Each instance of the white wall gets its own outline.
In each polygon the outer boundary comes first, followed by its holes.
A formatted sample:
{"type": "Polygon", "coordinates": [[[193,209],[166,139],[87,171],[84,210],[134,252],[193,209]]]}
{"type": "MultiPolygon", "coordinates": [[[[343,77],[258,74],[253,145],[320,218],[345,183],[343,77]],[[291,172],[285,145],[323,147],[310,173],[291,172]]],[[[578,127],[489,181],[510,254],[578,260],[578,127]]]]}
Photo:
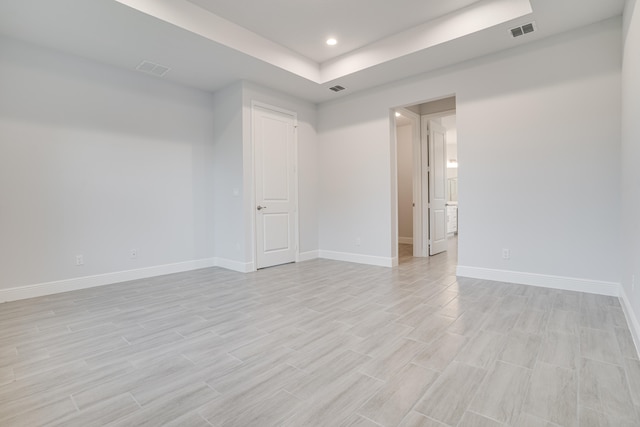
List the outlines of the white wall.
{"type": "Polygon", "coordinates": [[[321,251],[328,251],[391,259],[392,234],[395,230],[395,225],[391,226],[392,206],[396,201],[391,192],[391,161],[395,161],[389,142],[390,124],[389,104],[371,95],[355,95],[333,103],[323,104],[318,107],[318,129],[319,145],[318,150],[319,172],[319,244],[321,251]],[[375,106],[368,103],[375,100],[375,106]]]}
{"type": "Polygon", "coordinates": [[[213,94],[177,86],[137,72],[120,70],[64,54],[7,39],[0,39],[0,219],[0,289],[13,289],[0,295],[0,301],[108,283],[215,264],[242,271],[253,269],[252,203],[253,189],[250,113],[252,99],[298,112],[298,133],[300,221],[300,251],[317,257],[318,241],[315,105],[245,82],[238,82],[213,94]],[[13,288],[44,284],[35,291],[18,291],[13,288]],[[82,253],[85,265],[77,268],[74,256],[82,253]],[[138,258],[130,258],[130,249],[138,249],[138,258]]]}
{"type": "Polygon", "coordinates": [[[2,37],[0,46],[0,289],[208,258],[213,257],[212,178],[213,102],[210,94],[177,86],[133,71],[124,71],[2,37]],[[74,262],[77,254],[84,254],[84,265],[78,268],[74,262]],[[138,259],[131,259],[129,250],[139,249],[138,259]]]}
{"type": "Polygon", "coordinates": [[[622,177],[622,281],[625,295],[634,319],[633,324],[638,340],[640,331],[638,320],[640,316],[640,162],[640,105],[640,29],[640,7],[635,0],[627,3],[625,11],[624,44],[624,50],[622,74],[622,177]],[[635,287],[632,286],[632,275],[635,275],[635,287]]]}
{"type": "Polygon", "coordinates": [[[242,105],[243,87],[242,82],[238,82],[226,88],[218,91],[214,95],[214,108],[212,117],[214,133],[213,140],[213,190],[211,196],[214,201],[214,215],[213,219],[214,229],[214,255],[225,263],[232,262],[241,264],[235,268],[242,270],[244,265],[247,261],[245,257],[245,241],[243,171],[243,124],[242,105]]]}
{"type": "Polygon", "coordinates": [[[413,237],[413,125],[405,125],[396,127],[397,143],[398,181],[398,234],[400,239],[400,243],[412,241],[413,237]]]}
{"type": "Polygon", "coordinates": [[[320,215],[320,248],[324,250],[386,258],[392,258],[390,204],[395,200],[394,187],[390,185],[393,165],[389,139],[389,108],[401,105],[411,105],[455,93],[457,98],[458,156],[464,167],[459,169],[460,221],[459,263],[463,266],[501,271],[512,271],[618,283],[619,279],[619,227],[616,216],[620,209],[620,96],[621,26],[618,18],[568,33],[324,104],[319,107],[320,215]],[[512,259],[506,262],[501,259],[501,248],[511,248],[512,259]],[[353,244],[357,236],[362,236],[362,247],[353,244]]]}

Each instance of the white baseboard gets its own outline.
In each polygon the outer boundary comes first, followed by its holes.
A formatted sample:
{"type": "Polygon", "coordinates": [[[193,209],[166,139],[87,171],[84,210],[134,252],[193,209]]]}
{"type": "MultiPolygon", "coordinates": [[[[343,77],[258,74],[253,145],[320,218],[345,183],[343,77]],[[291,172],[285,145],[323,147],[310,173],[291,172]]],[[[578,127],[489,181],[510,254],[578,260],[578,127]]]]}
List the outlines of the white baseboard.
{"type": "Polygon", "coordinates": [[[631,332],[634,343],[636,351],[640,356],[640,323],[635,315],[630,302],[625,291],[624,287],[621,286],[621,290],[619,299],[628,324],[629,328],[631,332]]]}
{"type": "MultiPolygon", "coordinates": [[[[319,257],[321,258],[339,261],[343,261],[364,264],[387,267],[394,267],[394,259],[392,258],[374,256],[350,253],[321,250],[319,252],[319,257]]],[[[397,265],[397,257],[395,260],[395,265],[397,265]]]]}
{"type": "Polygon", "coordinates": [[[398,237],[398,240],[399,244],[413,244],[413,238],[411,237],[398,237]]]}
{"type": "Polygon", "coordinates": [[[0,303],[43,296],[106,285],[117,283],[182,272],[211,267],[216,266],[216,260],[212,258],[163,265],[144,268],[69,279],[5,289],[0,289],[0,303]]]}
{"type": "Polygon", "coordinates": [[[557,289],[574,291],[619,297],[621,287],[619,283],[590,280],[559,276],[545,275],[532,273],[464,266],[458,266],[456,272],[458,276],[497,281],[557,289]]]}
{"type": "Polygon", "coordinates": [[[214,266],[219,267],[238,272],[245,273],[251,272],[255,271],[255,267],[253,262],[246,263],[238,261],[231,260],[223,258],[214,258],[214,266]]]}
{"type": "Polygon", "coordinates": [[[298,262],[302,262],[311,260],[319,258],[319,251],[317,250],[313,250],[315,251],[311,251],[300,253],[298,255],[298,262]]]}

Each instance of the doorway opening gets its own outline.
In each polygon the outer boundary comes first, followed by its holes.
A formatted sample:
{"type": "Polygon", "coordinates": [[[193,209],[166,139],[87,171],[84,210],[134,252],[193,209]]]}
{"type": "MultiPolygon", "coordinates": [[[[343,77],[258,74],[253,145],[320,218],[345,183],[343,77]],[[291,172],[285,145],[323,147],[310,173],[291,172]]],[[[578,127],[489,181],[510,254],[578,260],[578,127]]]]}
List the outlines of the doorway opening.
{"type": "Polygon", "coordinates": [[[398,254],[399,263],[414,262],[420,259],[440,254],[445,257],[457,257],[458,213],[458,162],[456,112],[456,104],[455,95],[445,98],[414,105],[393,109],[393,127],[395,131],[396,167],[396,235],[394,252],[398,254]]]}

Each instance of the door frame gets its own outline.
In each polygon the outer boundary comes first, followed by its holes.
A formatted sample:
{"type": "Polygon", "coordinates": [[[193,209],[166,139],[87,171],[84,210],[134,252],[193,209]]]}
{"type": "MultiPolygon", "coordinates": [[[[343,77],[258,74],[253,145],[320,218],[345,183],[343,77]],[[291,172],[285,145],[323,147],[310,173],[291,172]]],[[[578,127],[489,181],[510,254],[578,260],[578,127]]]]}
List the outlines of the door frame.
{"type": "Polygon", "coordinates": [[[251,150],[252,186],[250,208],[251,216],[251,240],[253,248],[252,253],[254,270],[258,270],[257,259],[258,261],[257,253],[258,249],[257,240],[256,207],[257,207],[256,200],[257,179],[256,168],[255,141],[255,114],[257,108],[291,116],[293,120],[294,133],[293,138],[294,184],[293,194],[294,198],[294,227],[295,261],[296,263],[300,261],[299,226],[299,209],[298,154],[298,127],[297,112],[293,111],[259,101],[251,100],[251,150]]]}
{"type": "MultiPolygon", "coordinates": [[[[427,253],[425,248],[426,236],[423,232],[422,219],[422,195],[420,178],[421,174],[416,172],[421,170],[422,166],[421,155],[421,124],[420,115],[412,111],[405,108],[398,108],[394,110],[411,120],[412,132],[412,155],[413,171],[412,186],[413,202],[414,206],[412,218],[413,226],[413,257],[426,257],[427,253]]],[[[399,224],[396,224],[396,242],[399,242],[399,224]]],[[[397,155],[396,156],[396,183],[398,182],[397,155]]],[[[398,210],[398,204],[396,199],[396,210],[398,210]]],[[[399,218],[398,211],[395,218],[399,218]]],[[[396,146],[397,144],[397,134],[396,136],[396,146]]]]}
{"type": "MultiPolygon", "coordinates": [[[[416,227],[414,226],[414,258],[416,241],[420,241],[422,245],[419,257],[429,257],[428,231],[429,229],[429,211],[426,205],[428,202],[428,138],[422,127],[422,121],[425,117],[427,120],[439,118],[457,114],[457,108],[431,114],[419,115],[403,107],[397,107],[391,108],[390,121],[394,131],[391,133],[392,153],[395,153],[391,165],[393,171],[392,176],[393,211],[395,214],[391,220],[395,222],[394,227],[395,238],[392,241],[392,254],[397,254],[399,236],[398,225],[398,197],[397,184],[398,180],[397,151],[396,124],[394,112],[397,111],[412,117],[417,115],[419,131],[418,133],[414,132],[414,138],[418,135],[418,140],[414,145],[414,170],[413,168],[414,198],[421,203],[415,207],[419,209],[414,210],[414,223],[415,225],[415,215],[419,216],[420,228],[420,239],[416,240],[416,227]],[[415,167],[416,159],[420,162],[419,167],[415,167]],[[418,196],[414,195],[417,191],[418,196]]],[[[424,101],[415,105],[431,102],[432,101],[424,101]]]]}

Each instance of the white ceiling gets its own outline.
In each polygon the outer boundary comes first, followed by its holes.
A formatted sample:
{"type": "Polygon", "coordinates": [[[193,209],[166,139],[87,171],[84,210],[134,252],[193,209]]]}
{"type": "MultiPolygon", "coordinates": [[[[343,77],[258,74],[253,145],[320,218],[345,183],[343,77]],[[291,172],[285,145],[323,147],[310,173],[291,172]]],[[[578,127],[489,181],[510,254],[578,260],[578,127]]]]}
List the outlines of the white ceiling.
{"type": "Polygon", "coordinates": [[[406,0],[382,1],[360,0],[246,0],[240,1],[218,0],[189,0],[205,9],[246,28],[294,51],[316,62],[320,63],[418,25],[436,19],[480,0],[406,0]],[[325,44],[328,37],[333,37],[340,41],[338,45],[331,47],[325,44]]]}
{"type": "Polygon", "coordinates": [[[0,0],[0,34],[44,46],[133,71],[143,59],[170,67],[163,79],[213,92],[239,79],[250,80],[317,103],[512,47],[622,14],[624,0],[397,0],[393,2],[377,0],[247,0],[240,1],[217,0],[0,0]],[[538,32],[516,39],[509,37],[508,28],[536,20],[538,32]],[[329,33],[341,41],[333,50],[323,44],[329,33]],[[327,89],[337,83],[348,89],[337,94],[327,89]]]}

